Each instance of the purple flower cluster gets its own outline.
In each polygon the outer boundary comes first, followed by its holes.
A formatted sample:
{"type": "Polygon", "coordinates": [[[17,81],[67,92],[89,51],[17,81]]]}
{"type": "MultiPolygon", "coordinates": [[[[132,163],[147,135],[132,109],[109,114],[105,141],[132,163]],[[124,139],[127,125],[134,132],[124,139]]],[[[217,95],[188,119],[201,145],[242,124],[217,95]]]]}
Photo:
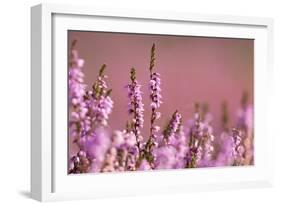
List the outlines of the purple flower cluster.
{"type": "Polygon", "coordinates": [[[136,139],[135,134],[132,132],[123,131],[123,132],[119,131],[115,131],[112,136],[112,140],[111,145],[107,153],[105,158],[104,165],[101,171],[103,172],[118,171],[133,171],[137,169],[136,167],[136,163],[138,155],[138,151],[136,139]]]}
{"type": "Polygon", "coordinates": [[[140,145],[141,139],[140,134],[140,130],[143,126],[144,120],[143,118],[144,106],[142,102],[141,89],[140,91],[141,85],[137,82],[136,77],[136,71],[133,67],[131,70],[131,74],[130,78],[132,82],[125,87],[128,89],[128,99],[129,97],[128,110],[129,114],[133,115],[133,117],[129,130],[131,130],[135,135],[137,143],[138,148],[140,149],[140,145]]]}
{"type": "Polygon", "coordinates": [[[242,140],[242,143],[245,148],[244,159],[245,164],[253,164],[254,160],[254,148],[253,141],[254,143],[253,128],[253,106],[248,104],[248,93],[244,92],[241,102],[241,107],[238,111],[238,118],[237,129],[239,129],[242,140]]]}
{"type": "Polygon", "coordinates": [[[245,149],[242,143],[242,139],[241,136],[240,131],[236,129],[232,129],[232,152],[234,160],[234,163],[232,163],[236,166],[243,165],[244,159],[244,155],[245,149]]]}
{"type": "Polygon", "coordinates": [[[160,89],[161,83],[160,74],[154,71],[155,61],[156,57],[155,56],[155,45],[154,43],[151,49],[150,65],[149,69],[150,73],[149,90],[150,98],[151,102],[150,106],[151,106],[150,130],[150,133],[147,141],[145,144],[145,149],[143,150],[143,154],[144,158],[148,161],[151,167],[154,167],[153,163],[155,159],[155,157],[152,152],[154,146],[158,146],[156,141],[159,130],[160,132],[160,127],[154,123],[161,117],[161,113],[156,109],[159,109],[161,104],[162,104],[162,100],[161,102],[162,97],[160,93],[161,91],[161,87],[160,89]]]}
{"type": "Polygon", "coordinates": [[[234,146],[233,143],[231,134],[230,134],[227,132],[222,132],[222,133],[217,140],[217,144],[219,145],[218,151],[219,151],[217,155],[216,160],[217,161],[213,162],[213,166],[225,166],[232,165],[234,164],[233,147],[234,146]]]}
{"type": "Polygon", "coordinates": [[[104,73],[107,65],[102,65],[90,91],[84,83],[83,60],[79,58],[78,53],[74,46],[76,42],[71,45],[71,55],[69,66],[69,134],[73,149],[69,155],[69,168],[68,173],[112,172],[144,170],[188,168],[253,165],[253,109],[249,103],[247,94],[243,95],[238,115],[237,124],[233,127],[229,127],[227,104],[223,103],[221,132],[215,132],[212,126],[212,116],[209,111],[207,104],[196,103],[194,116],[185,122],[183,117],[177,109],[173,114],[167,124],[163,129],[155,123],[162,116],[159,110],[162,103],[160,74],[155,71],[155,43],[151,49],[151,53],[149,70],[150,74],[148,94],[151,102],[150,106],[151,110],[149,135],[145,138],[140,134],[144,124],[144,105],[142,101],[142,95],[141,86],[137,80],[136,69],[132,68],[130,72],[130,83],[126,86],[129,101],[128,106],[128,112],[131,118],[127,123],[126,127],[119,130],[111,131],[108,123],[109,117],[113,109],[113,101],[110,97],[112,90],[108,88],[107,77],[104,73]]]}
{"type": "Polygon", "coordinates": [[[93,91],[89,93],[89,100],[90,110],[92,118],[92,122],[100,126],[100,125],[107,126],[107,121],[109,117],[109,115],[112,111],[113,107],[113,102],[110,96],[110,94],[112,90],[108,88],[106,81],[107,77],[107,76],[103,74],[106,66],[104,63],[101,68],[99,72],[99,76],[98,76],[97,80],[92,87],[93,91]]]}
{"type": "Polygon", "coordinates": [[[102,127],[107,126],[107,121],[112,110],[113,106],[113,102],[110,97],[111,90],[108,89],[105,79],[108,78],[104,75],[105,65],[102,65],[97,80],[94,84],[92,90],[88,90],[84,82],[84,74],[82,70],[84,64],[84,60],[79,58],[77,50],[75,48],[76,41],[74,41],[71,46],[70,54],[69,73],[69,106],[70,104],[69,134],[70,138],[77,147],[77,153],[71,156],[69,163],[69,173],[82,173],[94,171],[99,171],[104,160],[104,154],[106,153],[110,143],[108,137],[106,129],[102,127]]]}
{"type": "Polygon", "coordinates": [[[162,103],[161,98],[162,98],[161,93],[160,95],[161,89],[160,87],[161,83],[160,74],[155,72],[151,74],[151,79],[149,83],[150,93],[150,97],[152,102],[151,103],[151,108],[153,109],[157,109],[159,108],[161,103],[162,103]]]}
{"type": "Polygon", "coordinates": [[[151,120],[150,137],[153,141],[155,140],[157,133],[160,129],[160,127],[156,125],[155,126],[155,121],[161,117],[161,113],[156,110],[159,109],[162,102],[161,99],[162,97],[160,93],[161,92],[161,88],[160,87],[161,83],[160,74],[155,72],[153,73],[152,73],[150,78],[149,87],[150,93],[151,105],[150,105],[152,110],[151,115],[151,120]]]}
{"type": "Polygon", "coordinates": [[[75,156],[71,157],[69,165],[69,173],[76,173],[74,174],[80,173],[84,173],[89,172],[90,164],[91,164],[87,155],[84,151],[79,151],[75,156]]]}
{"type": "Polygon", "coordinates": [[[188,125],[186,131],[187,135],[189,139],[189,149],[187,155],[187,167],[190,168],[196,167],[202,156],[203,134],[204,125],[200,120],[200,116],[198,111],[196,111],[196,113],[194,115],[194,119],[192,119],[188,121],[188,125]]]}
{"type": "Polygon", "coordinates": [[[90,123],[89,118],[87,115],[89,109],[85,100],[84,97],[86,93],[86,86],[84,83],[84,74],[82,70],[84,64],[84,60],[79,58],[77,50],[76,51],[74,47],[76,42],[74,41],[71,47],[70,63],[69,76],[69,103],[71,107],[70,114],[69,126],[70,130],[69,132],[72,139],[75,143],[76,142],[80,148],[80,146],[78,143],[80,139],[85,133],[89,131],[90,127],[90,123]]]}
{"type": "Polygon", "coordinates": [[[169,141],[175,137],[177,131],[179,131],[180,126],[182,119],[181,113],[180,115],[178,112],[179,111],[175,111],[167,127],[164,131],[163,139],[165,144],[169,144],[169,141]]]}

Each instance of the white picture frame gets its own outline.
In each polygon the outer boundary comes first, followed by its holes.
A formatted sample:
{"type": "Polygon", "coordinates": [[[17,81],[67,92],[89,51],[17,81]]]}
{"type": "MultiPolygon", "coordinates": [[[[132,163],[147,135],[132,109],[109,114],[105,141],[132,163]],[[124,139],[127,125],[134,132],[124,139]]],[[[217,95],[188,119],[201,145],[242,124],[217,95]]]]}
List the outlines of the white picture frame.
{"type": "Polygon", "coordinates": [[[31,135],[31,197],[37,200],[44,201],[77,199],[131,195],[201,191],[219,189],[234,189],[250,187],[267,187],[273,185],[273,134],[271,130],[272,126],[267,121],[271,115],[269,111],[271,95],[273,36],[273,20],[268,18],[209,15],[169,12],[164,12],[116,10],[103,8],[50,4],[41,4],[31,8],[31,37],[32,61],[31,76],[32,82],[31,91],[32,95],[31,104],[32,111],[31,120],[32,124],[31,135]],[[206,168],[202,169],[123,173],[115,174],[93,174],[69,176],[67,172],[66,138],[56,138],[67,135],[67,112],[66,108],[67,96],[67,33],[68,29],[120,32],[188,35],[201,36],[251,38],[255,39],[255,71],[254,75],[255,127],[255,165],[248,167],[224,168],[206,168]]]}

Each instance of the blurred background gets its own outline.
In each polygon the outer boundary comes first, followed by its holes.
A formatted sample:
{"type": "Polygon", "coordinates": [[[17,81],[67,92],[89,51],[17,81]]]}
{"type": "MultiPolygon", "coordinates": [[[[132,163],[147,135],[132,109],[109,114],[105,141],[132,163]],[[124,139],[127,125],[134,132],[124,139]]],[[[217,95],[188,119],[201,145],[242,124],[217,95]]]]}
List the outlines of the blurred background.
{"type": "Polygon", "coordinates": [[[183,120],[186,121],[192,117],[194,110],[194,102],[208,103],[210,112],[213,116],[213,120],[212,124],[215,130],[215,134],[220,132],[221,124],[221,106],[223,101],[226,101],[228,105],[230,126],[236,124],[237,116],[237,110],[239,109],[242,95],[245,90],[249,95],[249,103],[253,104],[254,41],[249,39],[212,38],[188,36],[176,36],[137,34],[92,32],[68,31],[68,39],[69,45],[74,39],[78,40],[76,47],[81,58],[85,60],[85,65],[83,69],[85,76],[85,82],[90,89],[97,76],[100,67],[104,62],[107,66],[106,73],[108,76],[108,85],[113,89],[112,96],[114,103],[114,107],[109,122],[111,129],[115,129],[124,130],[127,120],[130,120],[127,110],[127,106],[128,102],[126,89],[124,87],[130,80],[129,72],[131,67],[135,68],[137,72],[137,80],[142,85],[143,99],[145,106],[145,120],[142,132],[144,136],[148,135],[151,110],[148,91],[149,73],[150,51],[152,44],[156,43],[156,64],[154,69],[161,74],[163,103],[159,109],[162,114],[161,119],[157,122],[159,126],[163,127],[176,109],[183,115],[183,120]]]}

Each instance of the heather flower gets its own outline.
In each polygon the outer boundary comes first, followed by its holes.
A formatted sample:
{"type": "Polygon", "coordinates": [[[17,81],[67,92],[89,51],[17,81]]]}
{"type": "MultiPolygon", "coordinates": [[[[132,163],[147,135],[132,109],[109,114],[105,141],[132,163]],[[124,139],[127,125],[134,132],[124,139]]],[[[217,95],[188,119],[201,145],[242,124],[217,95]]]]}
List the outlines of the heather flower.
{"type": "Polygon", "coordinates": [[[91,105],[92,117],[93,115],[92,121],[101,125],[106,126],[107,126],[107,121],[109,117],[109,115],[112,111],[113,106],[113,102],[112,99],[108,96],[102,96],[97,100],[98,99],[94,99],[91,101],[91,105]]]}
{"type": "Polygon", "coordinates": [[[224,131],[220,136],[220,139],[218,139],[218,146],[219,144],[218,153],[216,158],[213,162],[213,166],[232,166],[234,162],[233,149],[233,142],[232,137],[229,133],[224,131]]]}
{"type": "Polygon", "coordinates": [[[156,72],[153,71],[155,63],[155,45],[154,43],[151,49],[150,65],[149,69],[150,73],[149,90],[151,103],[150,105],[152,110],[151,114],[150,123],[151,123],[150,130],[150,134],[145,146],[145,151],[147,158],[151,163],[153,162],[153,158],[151,153],[153,148],[156,144],[155,141],[157,137],[157,134],[160,129],[159,126],[155,125],[155,121],[161,117],[161,113],[156,109],[159,109],[161,103],[162,103],[161,99],[162,97],[160,93],[161,92],[161,88],[160,87],[161,83],[160,74],[156,72]]]}
{"type": "Polygon", "coordinates": [[[213,133],[213,129],[211,125],[212,120],[212,116],[208,110],[208,105],[204,103],[201,107],[197,102],[195,105],[195,111],[194,118],[188,122],[188,128],[186,132],[188,136],[189,142],[189,151],[187,156],[188,160],[187,163],[187,167],[202,167],[213,166],[214,150],[214,145],[215,137],[213,133]]]}
{"type": "Polygon", "coordinates": [[[213,158],[214,148],[213,144],[214,140],[214,136],[212,134],[208,134],[203,138],[205,138],[203,143],[202,146],[202,153],[201,158],[198,164],[199,167],[206,167],[213,166],[213,158]]]}
{"type": "Polygon", "coordinates": [[[70,174],[75,173],[86,173],[88,172],[90,167],[90,163],[91,163],[89,158],[85,152],[81,150],[78,153],[70,158],[69,167],[68,173],[70,174]]]}
{"type": "Polygon", "coordinates": [[[107,152],[110,147],[111,141],[110,142],[110,137],[106,129],[105,129],[101,127],[96,129],[95,129],[90,138],[85,138],[81,139],[81,145],[83,145],[84,152],[85,151],[86,151],[92,163],[91,166],[91,171],[94,172],[98,172],[101,170],[103,163],[105,159],[105,156],[107,152]]]}
{"type": "Polygon", "coordinates": [[[147,170],[151,170],[152,169],[150,163],[145,159],[144,158],[141,162],[139,167],[138,170],[143,171],[147,170]]]}
{"type": "MultiPolygon", "coordinates": [[[[151,105],[150,105],[152,109],[158,109],[160,106],[162,102],[161,99],[162,97],[160,93],[161,92],[161,88],[160,87],[161,83],[160,74],[155,72],[152,72],[150,78],[149,87],[150,91],[151,105]]],[[[159,116],[159,113],[158,114],[159,116]]]]}
{"type": "Polygon", "coordinates": [[[242,143],[242,139],[241,136],[240,131],[236,129],[232,129],[232,154],[234,158],[234,163],[232,164],[236,166],[243,165],[244,163],[244,157],[245,149],[242,143]]]}
{"type": "Polygon", "coordinates": [[[130,129],[131,129],[134,134],[136,138],[138,148],[140,151],[140,143],[141,141],[140,130],[143,126],[144,119],[143,118],[144,106],[142,102],[141,89],[140,91],[141,85],[137,82],[136,77],[136,70],[132,67],[130,74],[131,83],[126,86],[128,90],[128,94],[129,102],[128,106],[129,106],[128,112],[133,116],[133,120],[132,120],[130,129]]]}
{"type": "Polygon", "coordinates": [[[70,136],[77,145],[79,147],[78,141],[80,140],[82,134],[83,134],[90,130],[90,123],[89,119],[87,115],[88,111],[88,108],[86,103],[84,97],[86,93],[85,88],[86,90],[86,86],[84,83],[84,74],[82,70],[84,64],[84,60],[79,58],[78,52],[74,49],[76,42],[75,40],[71,46],[71,51],[69,67],[69,80],[68,84],[69,88],[69,99],[70,109],[69,132],[70,136]]]}
{"type": "Polygon", "coordinates": [[[122,131],[114,131],[112,138],[111,146],[106,155],[106,157],[104,165],[102,169],[102,172],[114,171],[132,171],[136,170],[136,166],[138,157],[138,149],[136,145],[136,138],[134,133],[132,132],[122,131]]]}
{"type": "Polygon", "coordinates": [[[125,143],[124,132],[120,131],[117,130],[116,132],[115,130],[112,136],[112,145],[115,147],[119,148],[125,143]]]}
{"type": "Polygon", "coordinates": [[[175,148],[174,147],[170,145],[166,145],[166,146],[159,147],[154,149],[153,152],[154,158],[155,156],[154,167],[157,169],[170,169],[174,168],[174,167],[177,162],[177,158],[176,157],[177,152],[175,148]]]}
{"type": "Polygon", "coordinates": [[[112,112],[113,106],[113,102],[110,96],[110,94],[112,90],[108,88],[106,81],[107,77],[104,73],[106,66],[107,65],[103,64],[99,72],[99,74],[97,80],[93,85],[93,90],[91,94],[91,96],[89,96],[89,105],[93,124],[99,126],[107,126],[108,122],[107,123],[110,113],[112,112]]]}
{"type": "Polygon", "coordinates": [[[165,144],[169,144],[169,140],[174,138],[177,131],[178,133],[182,119],[182,117],[180,113],[179,114],[177,110],[176,110],[172,116],[172,117],[168,125],[164,131],[163,134],[163,139],[165,144]]]}
{"type": "MultiPolygon", "coordinates": [[[[124,142],[122,146],[121,144],[121,150],[123,150],[125,160],[125,169],[131,171],[136,170],[137,168],[137,162],[139,159],[139,149],[137,145],[137,139],[134,133],[133,132],[129,132],[129,133],[124,131],[123,134],[124,138],[124,142]]],[[[141,142],[141,139],[140,140],[141,142]]]]}
{"type": "Polygon", "coordinates": [[[254,160],[253,152],[254,148],[253,143],[254,139],[253,138],[253,107],[248,102],[248,95],[245,91],[244,93],[241,102],[241,107],[238,111],[238,119],[237,128],[239,129],[242,139],[243,144],[245,148],[245,159],[244,163],[247,165],[252,164],[254,160]]]}
{"type": "Polygon", "coordinates": [[[187,163],[186,167],[190,168],[191,167],[197,167],[202,157],[203,151],[203,147],[202,147],[204,140],[205,135],[206,137],[206,125],[202,121],[202,117],[200,117],[199,104],[195,104],[195,111],[194,118],[190,120],[189,120],[186,131],[189,141],[189,150],[187,154],[187,163]]]}
{"type": "Polygon", "coordinates": [[[213,166],[213,161],[212,161],[214,157],[214,145],[215,137],[213,133],[213,129],[211,126],[212,117],[210,113],[205,109],[204,113],[203,111],[202,131],[203,132],[202,137],[203,138],[202,143],[202,153],[201,158],[198,164],[199,167],[202,167],[213,166]]]}
{"type": "Polygon", "coordinates": [[[85,93],[85,89],[86,85],[84,83],[84,74],[82,70],[82,69],[84,65],[84,60],[80,58],[79,57],[78,52],[79,51],[75,50],[76,41],[73,41],[71,45],[70,55],[69,70],[69,100],[73,105],[77,105],[78,103],[83,101],[83,97],[85,93]]]}
{"type": "Polygon", "coordinates": [[[220,137],[216,139],[216,143],[217,149],[216,147],[217,153],[215,158],[213,161],[213,166],[232,166],[234,162],[233,149],[233,141],[231,132],[229,130],[229,118],[228,105],[226,101],[224,101],[221,106],[222,112],[221,118],[222,126],[222,133],[217,137],[220,137]]]}
{"type": "Polygon", "coordinates": [[[119,166],[117,160],[116,162],[117,156],[117,149],[115,147],[111,147],[113,148],[110,148],[107,154],[106,153],[104,164],[101,170],[103,172],[112,172],[116,170],[116,166],[117,167],[119,166]]]}
{"type": "Polygon", "coordinates": [[[187,154],[189,148],[188,145],[188,139],[185,134],[184,129],[182,125],[181,126],[180,124],[179,129],[175,135],[174,134],[174,138],[170,139],[169,144],[173,146],[176,150],[176,157],[177,161],[175,165],[174,166],[175,170],[177,168],[184,168],[187,162],[186,158],[186,154],[187,154]]]}
{"type": "Polygon", "coordinates": [[[234,165],[235,166],[244,165],[245,163],[245,147],[244,147],[240,131],[234,128],[229,132],[223,132],[221,135],[219,143],[219,152],[215,161],[214,166],[230,166],[234,165]]]}
{"type": "MultiPolygon", "coordinates": [[[[82,71],[83,63],[73,62],[73,68],[72,66],[69,70],[69,98],[70,102],[74,105],[76,105],[80,102],[83,101],[83,97],[85,93],[85,87],[86,87],[84,83],[84,74],[82,71]]],[[[74,57],[72,58],[78,58],[78,56],[77,51],[73,50],[72,52],[74,57]]],[[[81,59],[76,59],[76,61],[81,61],[81,59]]]]}
{"type": "Polygon", "coordinates": [[[136,144],[137,144],[135,135],[132,131],[130,132],[124,131],[120,131],[116,130],[118,131],[114,131],[112,139],[112,144],[114,147],[121,148],[128,148],[136,146],[136,144]]]}

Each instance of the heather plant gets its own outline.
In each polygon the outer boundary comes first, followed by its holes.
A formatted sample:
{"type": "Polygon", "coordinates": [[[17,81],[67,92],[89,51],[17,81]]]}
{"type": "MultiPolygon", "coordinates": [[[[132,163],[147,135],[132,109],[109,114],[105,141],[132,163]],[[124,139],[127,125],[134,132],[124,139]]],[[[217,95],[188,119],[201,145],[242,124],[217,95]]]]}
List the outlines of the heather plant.
{"type": "Polygon", "coordinates": [[[155,64],[156,60],[156,45],[153,43],[150,53],[149,67],[147,71],[149,79],[147,83],[148,90],[143,89],[138,80],[138,70],[132,67],[128,73],[129,80],[125,87],[128,101],[128,115],[127,124],[117,130],[112,130],[110,126],[110,115],[115,107],[111,95],[113,91],[109,86],[109,78],[106,74],[107,65],[103,64],[98,71],[96,79],[90,88],[84,83],[85,75],[83,71],[84,60],[79,57],[76,47],[77,42],[73,41],[70,47],[68,84],[69,94],[69,140],[73,148],[69,153],[68,174],[99,172],[113,172],[145,170],[191,168],[223,166],[233,166],[252,165],[254,160],[253,153],[253,107],[249,103],[249,97],[245,91],[242,96],[241,106],[238,110],[237,123],[233,125],[229,122],[228,104],[225,100],[222,105],[221,127],[213,127],[213,115],[210,111],[207,103],[196,102],[194,113],[184,117],[183,112],[175,108],[164,127],[160,127],[158,121],[168,114],[160,113],[160,107],[163,103],[161,92],[161,76],[156,70],[155,64]],[[150,110],[145,114],[150,115],[148,136],[144,131],[144,109],[143,98],[146,94],[150,101],[150,110]]]}
{"type": "Polygon", "coordinates": [[[244,153],[245,160],[245,164],[252,164],[254,161],[254,157],[253,152],[254,148],[253,141],[254,143],[253,124],[253,107],[248,102],[248,93],[244,92],[241,99],[241,107],[238,111],[238,117],[237,128],[239,129],[242,140],[242,143],[245,148],[245,155],[244,153]]]}
{"type": "Polygon", "coordinates": [[[194,118],[189,120],[186,131],[188,138],[189,149],[188,151],[186,168],[190,168],[211,166],[212,158],[214,149],[213,145],[214,139],[213,130],[210,124],[211,122],[211,116],[208,112],[206,104],[200,107],[200,103],[195,103],[195,109],[194,118]]]}
{"type": "Polygon", "coordinates": [[[142,139],[140,130],[143,126],[144,119],[143,118],[144,106],[142,102],[141,86],[138,82],[136,78],[136,70],[133,68],[131,68],[130,75],[131,83],[126,86],[128,90],[128,99],[129,97],[128,110],[129,114],[133,116],[131,123],[128,124],[127,129],[128,130],[133,132],[135,136],[137,144],[138,149],[140,152],[141,148],[141,139],[142,139]]]}
{"type": "Polygon", "coordinates": [[[160,89],[161,83],[160,74],[155,71],[155,62],[156,58],[155,53],[155,45],[154,43],[151,49],[150,63],[149,70],[150,75],[149,88],[149,95],[151,102],[150,106],[151,108],[150,127],[149,136],[147,141],[145,144],[145,148],[143,152],[143,155],[147,162],[149,162],[153,168],[153,163],[155,159],[155,158],[152,152],[153,151],[153,147],[157,145],[156,138],[157,140],[157,134],[160,130],[160,127],[156,125],[156,120],[158,120],[161,116],[161,112],[157,111],[162,103],[161,99],[162,97],[160,93],[161,91],[161,87],[160,89]]]}

